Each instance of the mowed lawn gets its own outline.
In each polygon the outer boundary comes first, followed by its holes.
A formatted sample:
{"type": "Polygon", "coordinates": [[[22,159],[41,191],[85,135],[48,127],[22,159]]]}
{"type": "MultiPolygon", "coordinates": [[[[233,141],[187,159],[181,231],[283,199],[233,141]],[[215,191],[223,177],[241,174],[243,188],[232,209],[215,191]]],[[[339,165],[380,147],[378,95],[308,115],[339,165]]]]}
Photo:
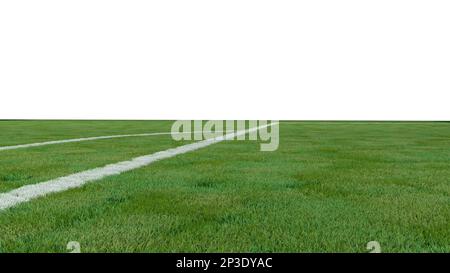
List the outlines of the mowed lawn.
{"type": "MultiPolygon", "coordinates": [[[[152,136],[117,138],[85,141],[11,150],[0,151],[0,193],[28,184],[33,184],[73,173],[133,158],[145,154],[153,153],[186,143],[172,141],[169,135],[156,135],[152,136]]],[[[20,121],[10,122],[0,121],[0,146],[6,146],[57,140],[61,140],[88,137],[163,132],[170,132],[171,122],[163,121],[144,122],[140,121],[108,121],[104,122],[96,121],[79,121],[75,122],[67,121],[20,121]]]]}
{"type": "MultiPolygon", "coordinates": [[[[69,241],[79,241],[82,252],[366,252],[367,241],[379,241],[382,252],[450,252],[450,122],[280,122],[280,148],[274,152],[260,152],[258,141],[228,141],[157,162],[145,167],[90,183],[80,188],[43,197],[0,212],[0,252],[67,252],[66,246],[69,241]]],[[[151,136],[62,144],[0,152],[0,193],[25,185],[124,160],[185,144],[171,140],[170,136],[151,136]]],[[[129,133],[169,132],[171,123],[167,121],[0,121],[0,146],[28,143],[49,140],[129,133]]]]}

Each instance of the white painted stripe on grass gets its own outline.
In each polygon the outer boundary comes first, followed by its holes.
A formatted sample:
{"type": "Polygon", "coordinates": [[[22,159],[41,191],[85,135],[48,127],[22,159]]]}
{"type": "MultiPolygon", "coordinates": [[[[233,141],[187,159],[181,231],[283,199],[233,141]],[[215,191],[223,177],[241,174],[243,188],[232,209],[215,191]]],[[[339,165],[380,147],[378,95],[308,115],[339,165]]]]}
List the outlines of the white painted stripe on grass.
{"type": "Polygon", "coordinates": [[[273,123],[261,126],[224,135],[219,137],[205,140],[194,143],[181,146],[158,152],[148,155],[137,157],[129,161],[125,161],[107,165],[103,167],[93,169],[35,184],[23,186],[9,192],[0,194],[0,211],[45,195],[65,191],[74,188],[80,187],[85,184],[92,181],[99,180],[106,177],[119,174],[148,165],[156,161],[182,154],[202,148],[225,140],[229,139],[273,125],[278,123],[273,123]]]}
{"type": "Polygon", "coordinates": [[[60,140],[41,142],[36,143],[24,144],[9,146],[0,146],[0,151],[5,150],[10,150],[24,148],[43,146],[50,145],[58,144],[75,142],[88,141],[94,140],[109,139],[115,138],[136,137],[146,136],[165,135],[169,135],[172,133],[168,132],[160,132],[158,133],[153,133],[131,134],[116,135],[106,136],[102,136],[92,137],[80,138],[72,139],[60,140]]]}
{"type": "MultiPolygon", "coordinates": [[[[34,147],[66,143],[77,142],[107,139],[119,138],[134,137],[152,136],[161,135],[184,134],[198,133],[195,131],[192,132],[161,132],[151,133],[131,134],[115,135],[107,136],[103,136],[91,137],[71,139],[59,140],[50,141],[34,143],[8,146],[0,146],[0,151],[5,150],[11,150],[23,148],[27,148],[34,147]]],[[[222,133],[227,131],[217,131],[217,133],[222,133]]]]}

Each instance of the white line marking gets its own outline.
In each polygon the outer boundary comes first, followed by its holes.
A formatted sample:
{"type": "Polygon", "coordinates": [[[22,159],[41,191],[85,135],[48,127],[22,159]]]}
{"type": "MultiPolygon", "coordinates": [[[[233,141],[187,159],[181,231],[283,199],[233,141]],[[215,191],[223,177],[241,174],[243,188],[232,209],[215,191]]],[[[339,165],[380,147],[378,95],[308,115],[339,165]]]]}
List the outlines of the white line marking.
{"type": "Polygon", "coordinates": [[[0,146],[0,151],[5,150],[10,150],[24,148],[41,146],[57,144],[76,142],[95,140],[106,139],[116,138],[133,137],[146,136],[163,135],[167,135],[172,133],[167,133],[161,132],[163,133],[154,133],[132,134],[117,135],[105,136],[91,137],[81,138],[71,139],[61,140],[49,141],[36,143],[7,146],[0,146]]]}
{"type": "Polygon", "coordinates": [[[58,178],[44,182],[20,187],[9,192],[0,194],[0,211],[45,195],[65,191],[74,188],[80,187],[89,182],[101,179],[109,176],[116,175],[151,164],[156,161],[182,154],[202,148],[229,139],[273,125],[278,123],[273,123],[261,126],[228,134],[226,135],[189,144],[143,156],[137,157],[129,161],[125,161],[106,165],[106,166],[85,171],[58,178]]]}
{"type": "MultiPolygon", "coordinates": [[[[114,135],[108,136],[103,136],[91,137],[71,139],[59,140],[50,141],[34,143],[8,146],[0,146],[0,151],[7,150],[12,150],[16,149],[34,147],[66,143],[77,142],[96,140],[108,139],[117,138],[134,137],[151,136],[161,135],[182,134],[187,134],[196,133],[196,131],[192,132],[178,132],[180,133],[163,132],[151,133],[133,134],[114,135]]],[[[217,133],[222,133],[225,131],[217,131],[217,133]]]]}

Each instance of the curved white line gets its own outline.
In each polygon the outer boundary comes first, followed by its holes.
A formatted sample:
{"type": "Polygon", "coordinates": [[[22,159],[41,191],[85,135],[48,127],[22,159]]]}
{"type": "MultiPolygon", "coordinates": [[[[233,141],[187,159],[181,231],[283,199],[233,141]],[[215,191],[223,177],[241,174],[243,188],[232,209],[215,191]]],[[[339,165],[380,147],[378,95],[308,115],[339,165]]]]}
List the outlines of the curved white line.
{"type": "MultiPolygon", "coordinates": [[[[50,145],[66,143],[77,142],[96,140],[107,139],[117,138],[134,137],[151,136],[160,135],[183,134],[187,134],[196,133],[196,131],[192,132],[173,132],[175,133],[167,132],[146,133],[138,134],[127,134],[119,135],[103,136],[91,137],[71,139],[62,140],[58,140],[42,142],[26,144],[22,144],[9,146],[0,146],[0,151],[7,150],[12,150],[16,149],[34,147],[50,145]]],[[[222,131],[218,131],[219,134],[222,131]]]]}
{"type": "Polygon", "coordinates": [[[134,134],[118,135],[104,136],[92,137],[80,138],[72,139],[60,140],[41,142],[36,143],[24,144],[8,146],[0,146],[0,151],[5,150],[10,150],[24,148],[35,147],[49,145],[66,143],[77,142],[95,140],[105,139],[118,138],[130,137],[143,136],[162,135],[169,134],[171,133],[145,133],[143,134],[134,134]]]}

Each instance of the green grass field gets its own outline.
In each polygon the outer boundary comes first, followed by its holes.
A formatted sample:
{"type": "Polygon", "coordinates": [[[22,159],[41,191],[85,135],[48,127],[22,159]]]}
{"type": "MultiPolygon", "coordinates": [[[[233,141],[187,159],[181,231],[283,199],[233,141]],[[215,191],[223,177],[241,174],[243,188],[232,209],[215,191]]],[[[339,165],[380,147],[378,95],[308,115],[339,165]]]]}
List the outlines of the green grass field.
{"type": "MultiPolygon", "coordinates": [[[[273,152],[261,152],[258,141],[226,141],[198,150],[156,162],[148,166],[90,183],[83,187],[45,196],[0,212],[0,252],[67,252],[66,246],[69,241],[80,241],[82,252],[366,252],[367,241],[379,241],[383,252],[450,252],[450,122],[280,122],[280,148],[273,152]]],[[[28,185],[183,145],[187,143],[174,141],[169,135],[109,139],[0,151],[0,194],[28,185]]],[[[0,121],[0,146],[4,146],[53,140],[119,134],[169,132],[172,122],[168,121],[0,121]]]]}

